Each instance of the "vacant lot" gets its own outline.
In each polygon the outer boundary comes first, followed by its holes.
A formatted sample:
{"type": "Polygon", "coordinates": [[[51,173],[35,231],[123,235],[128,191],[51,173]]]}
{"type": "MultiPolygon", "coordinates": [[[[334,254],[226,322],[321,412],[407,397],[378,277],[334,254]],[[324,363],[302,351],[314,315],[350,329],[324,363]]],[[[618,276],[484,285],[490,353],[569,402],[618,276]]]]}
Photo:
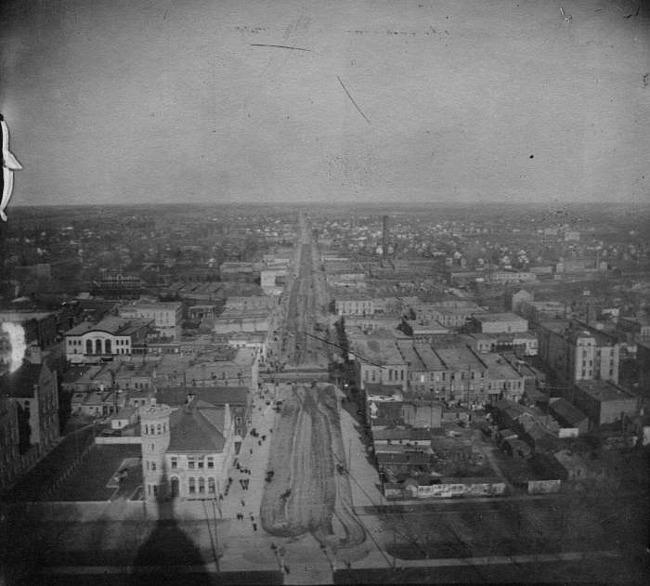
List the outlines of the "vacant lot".
{"type": "Polygon", "coordinates": [[[82,461],[57,489],[50,495],[49,500],[54,501],[102,501],[118,498],[129,498],[142,482],[142,473],[140,461],[140,447],[136,445],[97,445],[86,454],[82,461]],[[120,484],[115,477],[118,470],[126,470],[126,474],[120,484]]]}

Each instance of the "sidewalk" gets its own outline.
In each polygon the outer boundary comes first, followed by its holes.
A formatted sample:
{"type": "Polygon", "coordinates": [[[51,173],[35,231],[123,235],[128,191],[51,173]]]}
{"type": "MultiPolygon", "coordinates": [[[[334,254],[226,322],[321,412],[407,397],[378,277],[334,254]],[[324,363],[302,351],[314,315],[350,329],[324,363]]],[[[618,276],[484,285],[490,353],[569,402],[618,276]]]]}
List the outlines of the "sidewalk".
{"type": "Polygon", "coordinates": [[[340,411],[341,428],[348,464],[348,470],[355,510],[360,507],[378,506],[386,503],[379,487],[379,477],[377,469],[368,459],[367,450],[361,439],[362,429],[357,429],[361,424],[357,423],[355,419],[344,407],[340,411]]]}
{"type": "Polygon", "coordinates": [[[234,467],[229,468],[228,477],[233,479],[228,494],[219,504],[223,518],[234,519],[234,526],[247,534],[255,533],[252,523],[257,523],[257,533],[262,532],[259,520],[260,507],[265,483],[265,475],[272,436],[271,430],[275,422],[276,413],[273,409],[273,385],[265,382],[262,386],[262,391],[267,390],[267,397],[271,404],[266,405],[267,398],[260,399],[258,390],[254,390],[254,399],[252,409],[252,424],[251,429],[256,429],[259,437],[253,437],[249,432],[242,442],[238,459],[240,470],[234,467]],[[242,487],[239,480],[249,480],[247,490],[242,487]],[[242,521],[238,521],[235,516],[241,512],[246,518],[242,521]],[[250,475],[241,471],[245,469],[250,470],[250,475]],[[263,434],[267,439],[262,440],[263,434]],[[250,519],[252,513],[254,521],[250,519]]]}

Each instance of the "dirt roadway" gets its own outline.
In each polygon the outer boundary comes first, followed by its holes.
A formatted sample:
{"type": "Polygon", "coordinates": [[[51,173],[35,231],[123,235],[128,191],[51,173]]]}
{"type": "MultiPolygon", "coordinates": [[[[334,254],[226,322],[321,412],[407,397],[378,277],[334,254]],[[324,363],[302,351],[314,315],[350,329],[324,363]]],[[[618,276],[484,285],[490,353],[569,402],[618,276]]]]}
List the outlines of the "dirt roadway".
{"type": "Polygon", "coordinates": [[[312,386],[295,385],[290,395],[286,397],[282,411],[277,420],[271,444],[267,471],[273,471],[273,479],[265,484],[261,508],[262,527],[270,534],[287,537],[297,537],[309,532],[322,544],[335,549],[356,547],[365,541],[365,530],[353,511],[352,497],[345,456],[335,386],[328,384],[316,384],[312,386]]]}

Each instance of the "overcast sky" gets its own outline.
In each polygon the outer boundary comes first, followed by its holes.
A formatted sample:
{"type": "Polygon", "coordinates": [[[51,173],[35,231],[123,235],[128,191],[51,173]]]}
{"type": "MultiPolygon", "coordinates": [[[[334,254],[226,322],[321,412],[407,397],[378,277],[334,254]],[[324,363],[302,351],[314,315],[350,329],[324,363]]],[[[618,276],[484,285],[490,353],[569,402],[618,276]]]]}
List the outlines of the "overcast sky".
{"type": "Polygon", "coordinates": [[[640,202],[648,199],[650,183],[650,12],[634,0],[427,0],[371,2],[96,0],[25,0],[9,3],[2,15],[0,107],[11,129],[11,149],[25,168],[17,173],[12,205],[210,201],[316,202],[373,201],[617,201],[640,202]]]}

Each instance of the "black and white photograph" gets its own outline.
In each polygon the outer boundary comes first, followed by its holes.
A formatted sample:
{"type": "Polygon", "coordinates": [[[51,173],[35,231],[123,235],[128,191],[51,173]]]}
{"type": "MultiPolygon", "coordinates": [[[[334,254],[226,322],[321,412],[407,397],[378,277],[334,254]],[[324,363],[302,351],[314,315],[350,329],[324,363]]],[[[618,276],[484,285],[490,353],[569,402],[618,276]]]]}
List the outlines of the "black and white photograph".
{"type": "Polygon", "coordinates": [[[641,0],[7,0],[0,5],[0,121],[2,173],[0,211],[0,584],[11,586],[114,586],[252,584],[559,584],[646,585],[650,581],[650,4],[641,0]]]}

